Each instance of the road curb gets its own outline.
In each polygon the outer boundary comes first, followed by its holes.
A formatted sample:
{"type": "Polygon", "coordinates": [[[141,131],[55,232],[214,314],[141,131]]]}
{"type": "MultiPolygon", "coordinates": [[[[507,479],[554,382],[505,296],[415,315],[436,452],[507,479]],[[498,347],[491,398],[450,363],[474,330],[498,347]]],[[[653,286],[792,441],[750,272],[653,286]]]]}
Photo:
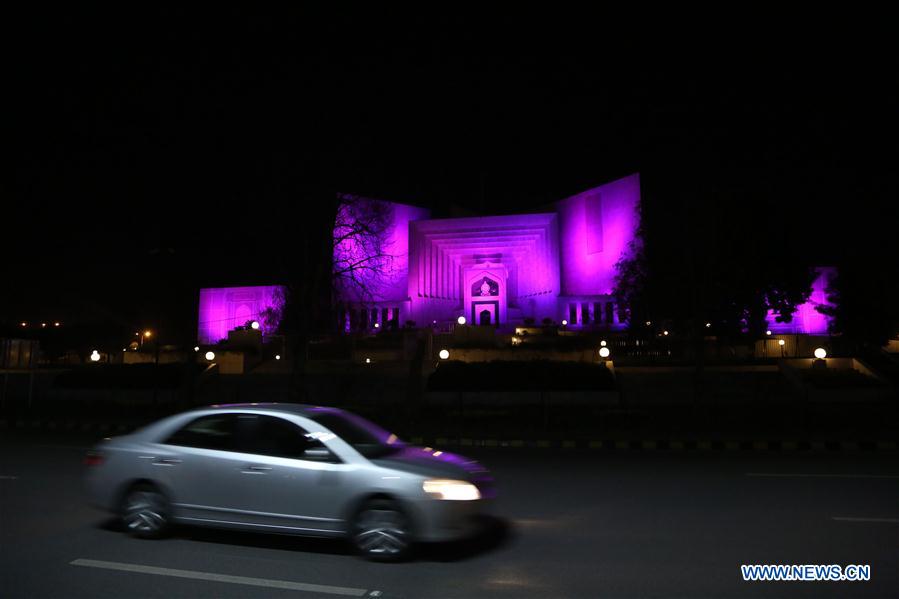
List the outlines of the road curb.
{"type": "MultiPolygon", "coordinates": [[[[496,437],[483,438],[438,436],[414,436],[409,439],[413,444],[431,447],[479,448],[500,449],[543,449],[569,451],[578,450],[588,450],[593,452],[638,453],[668,452],[673,453],[696,452],[809,453],[855,453],[896,452],[899,447],[896,441],[882,439],[865,441],[838,439],[813,440],[740,438],[725,439],[691,438],[649,438],[537,439],[503,439],[496,437]]],[[[93,432],[112,435],[126,433],[136,429],[144,422],[85,422],[69,420],[16,420],[0,420],[0,430],[41,430],[53,432],[93,432]]]]}
{"type": "Polygon", "coordinates": [[[620,439],[616,439],[516,440],[434,437],[410,437],[412,444],[434,447],[485,448],[516,448],[600,451],[622,453],[674,452],[678,453],[695,452],[809,453],[850,453],[897,452],[897,443],[893,441],[857,441],[831,440],[819,441],[756,439],[620,439]]]}
{"type": "Polygon", "coordinates": [[[144,423],[133,422],[129,423],[117,422],[90,422],[50,420],[18,420],[0,420],[0,430],[40,430],[56,432],[97,432],[117,434],[133,431],[144,423]]]}

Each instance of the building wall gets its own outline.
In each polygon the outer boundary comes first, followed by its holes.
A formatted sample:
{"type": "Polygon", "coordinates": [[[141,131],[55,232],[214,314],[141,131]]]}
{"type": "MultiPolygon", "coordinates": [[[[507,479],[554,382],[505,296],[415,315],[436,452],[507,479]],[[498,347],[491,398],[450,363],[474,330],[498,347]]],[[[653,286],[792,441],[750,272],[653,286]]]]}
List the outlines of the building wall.
{"type": "Polygon", "coordinates": [[[271,309],[278,314],[283,303],[283,287],[275,285],[265,286],[206,288],[200,290],[198,322],[198,341],[202,344],[214,344],[228,337],[228,332],[236,327],[245,325],[248,320],[255,320],[260,322],[262,334],[275,333],[278,323],[267,318],[267,311],[271,309]]]}
{"type": "Polygon", "coordinates": [[[614,287],[615,265],[627,250],[629,244],[635,237],[639,223],[640,181],[637,173],[613,182],[586,191],[556,203],[560,223],[561,293],[566,296],[610,295],[614,287]]]}

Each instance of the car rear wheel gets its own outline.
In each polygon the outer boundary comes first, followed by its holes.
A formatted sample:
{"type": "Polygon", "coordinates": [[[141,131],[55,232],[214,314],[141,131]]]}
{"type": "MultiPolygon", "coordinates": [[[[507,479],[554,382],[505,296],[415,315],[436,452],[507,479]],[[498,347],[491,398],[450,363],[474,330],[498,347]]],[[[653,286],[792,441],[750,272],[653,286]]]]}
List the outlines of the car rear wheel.
{"type": "Polygon", "coordinates": [[[150,484],[140,484],[132,487],[124,496],[121,512],[122,523],[126,531],[133,536],[141,538],[160,538],[168,532],[170,525],[170,511],[167,499],[163,493],[156,487],[150,484]]]}
{"type": "Polygon", "coordinates": [[[411,522],[397,502],[386,499],[376,499],[368,502],[360,509],[354,520],[351,537],[351,541],[358,552],[368,559],[375,561],[399,561],[409,556],[411,548],[411,522]]]}

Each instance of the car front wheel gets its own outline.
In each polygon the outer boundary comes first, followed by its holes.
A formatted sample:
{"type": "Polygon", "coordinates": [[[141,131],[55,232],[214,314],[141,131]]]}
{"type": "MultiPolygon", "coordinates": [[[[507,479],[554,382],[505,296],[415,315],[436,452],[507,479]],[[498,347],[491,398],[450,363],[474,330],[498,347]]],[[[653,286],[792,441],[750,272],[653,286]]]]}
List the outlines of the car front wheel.
{"type": "Polygon", "coordinates": [[[378,499],[367,502],[357,514],[354,520],[351,537],[352,542],[358,552],[368,559],[376,561],[399,561],[409,556],[411,548],[411,524],[408,517],[394,500],[378,499]]]}

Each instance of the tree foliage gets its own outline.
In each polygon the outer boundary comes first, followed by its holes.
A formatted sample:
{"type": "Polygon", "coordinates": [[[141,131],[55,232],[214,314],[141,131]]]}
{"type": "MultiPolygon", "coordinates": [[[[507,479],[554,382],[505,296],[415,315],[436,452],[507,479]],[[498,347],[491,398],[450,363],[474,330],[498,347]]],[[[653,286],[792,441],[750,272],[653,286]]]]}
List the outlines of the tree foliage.
{"type": "Polygon", "coordinates": [[[393,221],[393,208],[391,203],[348,194],[338,194],[336,215],[333,228],[332,251],[333,290],[336,296],[353,298],[365,304],[379,299],[379,292],[395,274],[394,257],[390,250],[391,242],[389,238],[393,221]]]}

